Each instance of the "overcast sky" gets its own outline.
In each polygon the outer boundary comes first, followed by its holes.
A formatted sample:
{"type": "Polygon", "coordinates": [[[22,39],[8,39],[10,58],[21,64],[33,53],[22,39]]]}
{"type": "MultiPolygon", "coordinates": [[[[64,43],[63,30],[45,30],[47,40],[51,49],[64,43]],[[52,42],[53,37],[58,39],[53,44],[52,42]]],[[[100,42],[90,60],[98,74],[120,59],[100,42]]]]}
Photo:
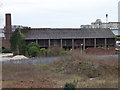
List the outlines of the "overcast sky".
{"type": "Polygon", "coordinates": [[[2,22],[0,23],[3,28],[4,24],[4,14],[7,13],[11,13],[12,17],[12,24],[15,25],[20,25],[34,27],[73,27],[78,28],[83,24],[89,24],[97,19],[101,19],[104,23],[106,21],[105,16],[107,13],[108,15],[108,21],[111,22],[117,22],[118,20],[118,1],[120,0],[0,0],[0,8],[1,6],[0,12],[0,16],[1,16],[0,20],[2,20],[2,22]]]}

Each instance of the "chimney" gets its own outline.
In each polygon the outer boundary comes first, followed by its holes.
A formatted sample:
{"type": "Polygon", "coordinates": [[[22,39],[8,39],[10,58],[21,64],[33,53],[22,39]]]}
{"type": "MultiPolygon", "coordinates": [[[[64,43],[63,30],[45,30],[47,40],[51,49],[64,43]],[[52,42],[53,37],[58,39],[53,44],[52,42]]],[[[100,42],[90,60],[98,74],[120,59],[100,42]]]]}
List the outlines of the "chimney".
{"type": "Polygon", "coordinates": [[[5,19],[6,22],[5,23],[5,35],[6,39],[8,39],[9,40],[11,36],[12,32],[11,17],[11,15],[12,14],[9,13],[5,14],[6,21],[5,19]]]}

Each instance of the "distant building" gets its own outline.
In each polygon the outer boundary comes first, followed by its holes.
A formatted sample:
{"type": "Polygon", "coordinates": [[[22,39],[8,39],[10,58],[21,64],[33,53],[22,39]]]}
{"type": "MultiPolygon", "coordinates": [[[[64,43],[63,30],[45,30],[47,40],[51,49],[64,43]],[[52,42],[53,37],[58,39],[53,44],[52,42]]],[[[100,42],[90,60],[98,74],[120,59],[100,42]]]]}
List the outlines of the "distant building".
{"type": "Polygon", "coordinates": [[[119,30],[120,26],[120,22],[112,22],[104,23],[99,19],[95,20],[97,21],[91,23],[91,25],[81,25],[81,28],[108,28],[117,36],[119,36],[120,35],[119,30]]]}
{"type": "Polygon", "coordinates": [[[4,32],[4,28],[0,28],[0,38],[4,38],[5,37],[4,32]]]}

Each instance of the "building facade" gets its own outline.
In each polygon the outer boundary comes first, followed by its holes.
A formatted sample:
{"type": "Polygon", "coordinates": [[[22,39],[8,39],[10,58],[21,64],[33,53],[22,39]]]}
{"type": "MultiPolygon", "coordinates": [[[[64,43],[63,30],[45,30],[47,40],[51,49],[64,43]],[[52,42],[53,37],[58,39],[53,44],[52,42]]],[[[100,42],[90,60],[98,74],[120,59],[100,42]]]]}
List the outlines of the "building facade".
{"type": "Polygon", "coordinates": [[[110,29],[92,29],[94,28],[88,29],[72,28],[32,28],[26,31],[26,30],[21,31],[24,33],[26,42],[28,44],[32,42],[34,42],[38,44],[39,44],[40,48],[44,48],[57,47],[68,49],[72,49],[83,48],[85,50],[86,48],[95,47],[93,48],[100,47],[114,47],[115,45],[115,36],[111,31],[110,29]]]}
{"type": "MultiPolygon", "coordinates": [[[[40,47],[41,48],[45,48],[58,47],[68,49],[74,49],[81,48],[85,50],[87,48],[92,47],[96,48],[97,47],[114,47],[115,45],[115,36],[111,30],[107,28],[106,29],[104,28],[25,28],[24,30],[24,28],[21,30],[25,37],[25,40],[27,44],[33,42],[37,43],[40,47]]],[[[2,46],[6,48],[9,48],[10,46],[10,37],[12,33],[11,16],[11,14],[6,14],[6,24],[4,34],[5,34],[5,38],[3,40],[2,46]]]]}

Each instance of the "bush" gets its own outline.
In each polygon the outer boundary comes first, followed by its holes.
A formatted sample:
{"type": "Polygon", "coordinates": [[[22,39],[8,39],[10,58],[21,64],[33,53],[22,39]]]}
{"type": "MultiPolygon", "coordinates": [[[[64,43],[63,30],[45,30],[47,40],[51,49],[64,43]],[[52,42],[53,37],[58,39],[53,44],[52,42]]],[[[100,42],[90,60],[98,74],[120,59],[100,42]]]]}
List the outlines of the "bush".
{"type": "Polygon", "coordinates": [[[47,51],[47,55],[50,56],[59,56],[60,52],[64,51],[65,50],[61,48],[53,47],[54,48],[49,48],[47,51]]]}
{"type": "Polygon", "coordinates": [[[45,48],[41,48],[40,51],[40,56],[45,56],[47,51],[45,48]]]}
{"type": "Polygon", "coordinates": [[[2,50],[2,53],[11,53],[12,52],[10,48],[6,48],[2,50]]]}
{"type": "Polygon", "coordinates": [[[86,76],[90,78],[94,78],[94,77],[98,76],[99,73],[100,72],[91,65],[87,63],[83,63],[85,64],[81,64],[81,67],[82,73],[86,75],[86,76]]]}
{"type": "Polygon", "coordinates": [[[38,56],[39,52],[40,52],[39,47],[39,45],[35,43],[30,43],[27,48],[28,55],[34,57],[38,56]]]}
{"type": "Polygon", "coordinates": [[[71,83],[66,83],[64,87],[64,90],[75,90],[75,84],[71,83]]]}
{"type": "Polygon", "coordinates": [[[116,40],[120,41],[120,37],[116,37],[116,40]]]}
{"type": "Polygon", "coordinates": [[[28,49],[33,46],[37,47],[39,50],[39,45],[33,42],[29,44],[28,45],[28,49]]]}
{"type": "Polygon", "coordinates": [[[30,56],[34,57],[38,56],[39,50],[36,46],[31,46],[33,47],[30,47],[28,51],[30,56]]]}
{"type": "Polygon", "coordinates": [[[67,51],[62,51],[58,54],[61,56],[64,56],[72,54],[71,53],[67,51]]]}

